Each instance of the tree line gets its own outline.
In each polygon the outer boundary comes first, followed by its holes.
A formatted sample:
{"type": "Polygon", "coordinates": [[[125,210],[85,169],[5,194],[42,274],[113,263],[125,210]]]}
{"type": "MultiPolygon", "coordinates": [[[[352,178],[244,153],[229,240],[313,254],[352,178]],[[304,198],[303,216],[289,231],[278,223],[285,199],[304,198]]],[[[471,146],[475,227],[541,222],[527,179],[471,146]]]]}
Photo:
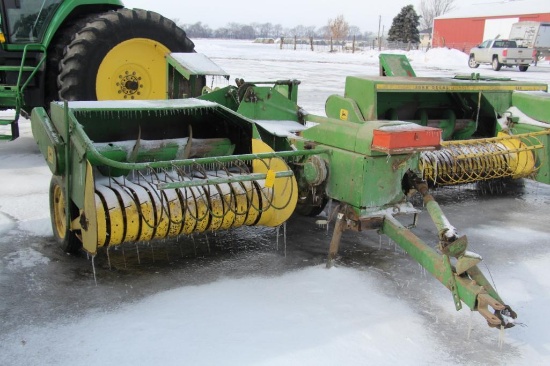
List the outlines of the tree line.
{"type": "MultiPolygon", "coordinates": [[[[181,24],[177,18],[173,20],[186,31],[188,37],[193,38],[253,39],[260,38],[275,38],[288,37],[324,39],[370,41],[378,38],[378,34],[371,32],[362,32],[358,26],[350,25],[341,14],[333,19],[329,19],[326,25],[321,27],[300,25],[290,28],[284,28],[281,24],[265,23],[258,23],[244,24],[232,22],[223,27],[213,29],[199,21],[193,24],[181,24]]],[[[420,12],[416,12],[413,5],[404,6],[393,20],[390,28],[387,33],[387,40],[408,43],[418,43],[420,26],[424,29],[431,28],[434,18],[454,9],[455,0],[420,0],[419,6],[420,12]]],[[[385,37],[384,33],[379,36],[385,37]]]]}
{"type": "MultiPolygon", "coordinates": [[[[207,25],[200,22],[192,24],[180,24],[176,18],[177,24],[186,31],[188,37],[193,38],[212,38],[235,39],[278,38],[282,37],[315,38],[331,38],[334,29],[331,29],[330,22],[325,26],[320,27],[299,25],[291,28],[285,28],[281,24],[265,23],[258,23],[244,24],[232,22],[223,27],[212,29],[207,25]]],[[[368,40],[374,38],[375,34],[371,32],[362,32],[358,26],[351,26],[343,19],[343,15],[336,18],[341,22],[336,24],[338,31],[338,39],[351,39],[354,37],[360,40],[368,40]],[[342,21],[346,22],[344,28],[345,34],[342,33],[342,21]]]]}

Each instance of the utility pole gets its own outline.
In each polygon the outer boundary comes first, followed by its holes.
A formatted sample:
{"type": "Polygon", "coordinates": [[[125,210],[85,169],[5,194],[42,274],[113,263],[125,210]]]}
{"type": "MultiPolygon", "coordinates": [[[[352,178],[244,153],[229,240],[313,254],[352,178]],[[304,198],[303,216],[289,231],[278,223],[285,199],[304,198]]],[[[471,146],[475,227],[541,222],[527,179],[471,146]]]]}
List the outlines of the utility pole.
{"type": "Polygon", "coordinates": [[[381,15],[379,15],[379,20],[378,37],[378,46],[380,52],[381,49],[381,42],[380,35],[381,19],[381,15]]]}

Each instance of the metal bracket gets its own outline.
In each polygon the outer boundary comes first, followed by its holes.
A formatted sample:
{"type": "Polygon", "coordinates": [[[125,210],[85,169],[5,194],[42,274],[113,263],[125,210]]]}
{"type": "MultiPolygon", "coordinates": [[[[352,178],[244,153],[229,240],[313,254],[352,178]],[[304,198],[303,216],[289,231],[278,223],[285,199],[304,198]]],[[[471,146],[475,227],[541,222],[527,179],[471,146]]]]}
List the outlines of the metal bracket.
{"type": "Polygon", "coordinates": [[[446,265],[448,271],[452,274],[449,279],[447,286],[451,292],[453,296],[453,300],[455,305],[456,310],[458,311],[462,309],[462,305],[460,297],[458,291],[454,272],[453,272],[449,257],[448,255],[444,255],[444,261],[446,265]]]}

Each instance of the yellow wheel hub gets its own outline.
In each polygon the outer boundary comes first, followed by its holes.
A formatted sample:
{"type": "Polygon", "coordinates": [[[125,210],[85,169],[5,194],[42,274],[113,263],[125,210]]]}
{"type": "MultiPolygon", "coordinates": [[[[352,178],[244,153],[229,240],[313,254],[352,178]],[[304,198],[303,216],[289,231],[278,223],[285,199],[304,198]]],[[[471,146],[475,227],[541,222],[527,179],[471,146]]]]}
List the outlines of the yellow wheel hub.
{"type": "Polygon", "coordinates": [[[53,198],[54,226],[58,236],[60,239],[64,239],[66,235],[67,231],[66,218],[64,193],[62,187],[58,185],[55,185],[53,193],[53,198]]]}
{"type": "Polygon", "coordinates": [[[141,38],[134,38],[121,43],[109,51],[103,60],[98,70],[96,82],[96,93],[98,100],[123,100],[146,99],[165,99],[167,89],[166,78],[166,55],[171,51],[160,43],[149,39],[141,38]]]}

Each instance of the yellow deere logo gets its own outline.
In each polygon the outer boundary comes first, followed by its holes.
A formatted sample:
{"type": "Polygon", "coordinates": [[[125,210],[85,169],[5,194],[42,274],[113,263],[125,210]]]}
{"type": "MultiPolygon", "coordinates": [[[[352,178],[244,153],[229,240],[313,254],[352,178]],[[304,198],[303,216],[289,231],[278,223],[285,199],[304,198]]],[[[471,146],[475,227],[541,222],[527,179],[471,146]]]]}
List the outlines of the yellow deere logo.
{"type": "Polygon", "coordinates": [[[348,110],[344,109],[341,109],[340,112],[340,119],[345,121],[348,120],[348,114],[349,114],[348,110]]]}

